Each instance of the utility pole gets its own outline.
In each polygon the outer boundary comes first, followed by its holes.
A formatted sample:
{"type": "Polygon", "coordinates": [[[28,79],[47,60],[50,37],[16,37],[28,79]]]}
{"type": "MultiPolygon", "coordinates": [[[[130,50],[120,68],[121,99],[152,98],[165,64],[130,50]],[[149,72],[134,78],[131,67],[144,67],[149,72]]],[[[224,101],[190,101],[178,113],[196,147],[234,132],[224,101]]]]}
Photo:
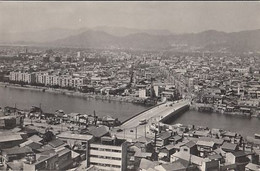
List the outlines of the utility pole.
{"type": "Polygon", "coordinates": [[[94,117],[94,123],[96,127],[97,121],[95,110],[94,111],[94,115],[93,113],[94,117]]]}
{"type": "MultiPolygon", "coordinates": [[[[154,132],[155,133],[154,140],[154,149],[153,150],[155,155],[156,155],[156,143],[157,137],[156,137],[158,132],[157,131],[156,129],[154,132]]],[[[157,156],[154,156],[154,158],[152,159],[157,160],[157,156]]]]}
{"type": "Polygon", "coordinates": [[[145,137],[146,139],[146,123],[144,126],[144,131],[145,137]]]}
{"type": "Polygon", "coordinates": [[[43,111],[42,113],[41,104],[40,102],[39,106],[41,114],[42,115],[43,111]]]}
{"type": "Polygon", "coordinates": [[[16,102],[15,104],[15,116],[17,111],[16,106],[16,102]]]}
{"type": "Polygon", "coordinates": [[[134,128],[136,128],[135,135],[135,139],[137,139],[137,126],[134,128]]]}

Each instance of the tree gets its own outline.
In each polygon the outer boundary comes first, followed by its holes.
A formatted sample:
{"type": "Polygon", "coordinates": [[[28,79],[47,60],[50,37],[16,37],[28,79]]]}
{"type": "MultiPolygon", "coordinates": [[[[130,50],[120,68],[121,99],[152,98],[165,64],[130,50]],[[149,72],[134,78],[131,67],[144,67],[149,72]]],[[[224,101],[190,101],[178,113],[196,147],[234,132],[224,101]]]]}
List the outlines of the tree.
{"type": "Polygon", "coordinates": [[[46,130],[45,134],[43,136],[43,141],[45,142],[49,142],[53,140],[55,136],[54,135],[52,131],[46,130]]]}

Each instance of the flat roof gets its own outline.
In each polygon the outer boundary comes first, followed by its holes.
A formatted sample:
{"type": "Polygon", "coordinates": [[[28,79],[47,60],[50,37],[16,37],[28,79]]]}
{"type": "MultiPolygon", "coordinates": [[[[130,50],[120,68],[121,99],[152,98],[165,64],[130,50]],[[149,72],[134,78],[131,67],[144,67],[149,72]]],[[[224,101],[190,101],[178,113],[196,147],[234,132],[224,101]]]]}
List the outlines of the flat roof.
{"type": "Polygon", "coordinates": [[[61,134],[57,135],[57,137],[66,139],[70,139],[83,140],[87,141],[92,139],[94,137],[91,135],[75,134],[72,134],[68,132],[62,132],[61,134]]]}

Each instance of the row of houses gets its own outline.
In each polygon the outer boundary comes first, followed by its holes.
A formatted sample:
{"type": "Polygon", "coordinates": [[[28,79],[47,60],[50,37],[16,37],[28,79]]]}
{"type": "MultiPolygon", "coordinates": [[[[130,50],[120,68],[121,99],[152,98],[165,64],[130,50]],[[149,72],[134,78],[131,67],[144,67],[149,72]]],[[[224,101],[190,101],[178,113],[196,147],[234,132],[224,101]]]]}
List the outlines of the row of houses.
{"type": "Polygon", "coordinates": [[[24,72],[18,71],[20,72],[10,72],[9,80],[16,82],[21,82],[29,84],[42,84],[46,86],[51,86],[70,87],[78,87],[83,85],[86,83],[86,79],[81,77],[76,77],[69,75],[58,75],[50,74],[47,72],[36,72],[32,73],[24,72]]]}

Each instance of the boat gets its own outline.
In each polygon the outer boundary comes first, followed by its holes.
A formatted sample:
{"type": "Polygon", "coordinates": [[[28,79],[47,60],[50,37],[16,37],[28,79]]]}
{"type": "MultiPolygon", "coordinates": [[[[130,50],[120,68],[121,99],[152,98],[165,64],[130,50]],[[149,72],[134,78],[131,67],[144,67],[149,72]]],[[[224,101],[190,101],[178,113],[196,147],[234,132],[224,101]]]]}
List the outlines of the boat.
{"type": "Polygon", "coordinates": [[[255,139],[260,139],[260,134],[255,133],[255,135],[254,133],[255,139]]]}

